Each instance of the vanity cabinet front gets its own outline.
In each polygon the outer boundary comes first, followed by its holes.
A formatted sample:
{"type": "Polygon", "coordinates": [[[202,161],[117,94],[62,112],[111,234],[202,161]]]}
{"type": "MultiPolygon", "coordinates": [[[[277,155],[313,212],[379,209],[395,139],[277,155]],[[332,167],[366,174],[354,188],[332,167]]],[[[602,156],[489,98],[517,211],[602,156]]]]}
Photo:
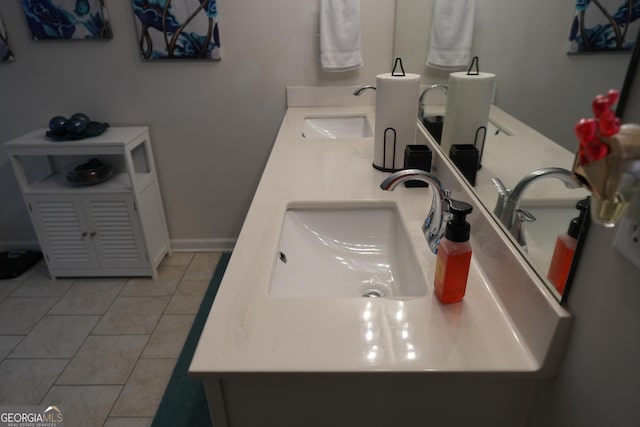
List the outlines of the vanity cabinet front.
{"type": "Polygon", "coordinates": [[[142,274],[150,270],[136,208],[132,196],[128,194],[100,195],[65,195],[26,195],[27,205],[43,251],[51,270],[61,276],[76,275],[80,270],[97,275],[118,275],[133,271],[142,274]]]}

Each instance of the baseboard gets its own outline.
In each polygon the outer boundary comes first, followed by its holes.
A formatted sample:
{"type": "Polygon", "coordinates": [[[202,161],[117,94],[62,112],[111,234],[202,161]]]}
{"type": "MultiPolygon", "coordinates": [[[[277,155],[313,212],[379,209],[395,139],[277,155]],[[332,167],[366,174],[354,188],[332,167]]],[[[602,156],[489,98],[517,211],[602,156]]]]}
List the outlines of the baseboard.
{"type": "Polygon", "coordinates": [[[40,245],[37,240],[35,241],[0,241],[0,252],[15,250],[28,250],[41,251],[40,245]]]}
{"type": "Polygon", "coordinates": [[[237,239],[232,239],[212,238],[210,239],[171,239],[172,251],[179,252],[208,252],[229,251],[233,250],[237,239]]]}
{"type": "MultiPolygon", "coordinates": [[[[213,238],[211,239],[171,239],[172,250],[178,252],[205,252],[228,251],[233,250],[237,239],[221,239],[213,238]]],[[[23,249],[28,250],[34,250],[41,251],[38,241],[0,241],[0,252],[23,249]]]]}

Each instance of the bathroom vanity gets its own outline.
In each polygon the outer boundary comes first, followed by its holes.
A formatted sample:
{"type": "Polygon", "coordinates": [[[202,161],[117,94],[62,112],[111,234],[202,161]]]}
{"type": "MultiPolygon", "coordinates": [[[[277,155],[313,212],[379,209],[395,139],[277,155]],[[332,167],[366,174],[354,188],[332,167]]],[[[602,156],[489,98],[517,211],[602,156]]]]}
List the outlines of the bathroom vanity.
{"type": "MultiPolygon", "coordinates": [[[[372,136],[311,137],[302,130],[309,117],[362,117],[373,127],[376,112],[368,99],[352,97],[352,87],[336,88],[288,88],[288,108],[189,369],[191,377],[203,379],[213,423],[217,426],[300,426],[481,425],[504,426],[524,425],[546,381],[555,374],[571,319],[479,201],[447,159],[434,150],[432,170],[455,199],[472,204],[473,212],[469,217],[473,253],[466,295],[461,303],[442,305],[432,292],[436,257],[430,250],[420,228],[431,205],[431,188],[399,188],[389,193],[378,186],[389,174],[372,168],[373,144],[372,136]],[[374,234],[380,234],[371,209],[383,207],[393,213],[388,218],[393,225],[387,247],[403,247],[394,255],[408,262],[400,264],[393,256],[379,263],[402,269],[413,269],[413,275],[403,276],[416,283],[416,291],[392,289],[386,297],[368,298],[357,288],[350,295],[320,291],[323,269],[311,270],[317,257],[296,260],[300,246],[285,247],[288,214],[297,209],[331,212],[352,209],[363,218],[325,241],[328,251],[341,244],[360,254],[377,249],[366,244],[347,244],[353,231],[369,226],[374,234]],[[305,292],[278,289],[280,269],[299,264],[310,266],[308,280],[298,279],[305,292]]],[[[417,144],[434,144],[423,129],[419,129],[417,144]]],[[[365,268],[347,257],[342,260],[352,269],[365,268]]],[[[303,217],[301,230],[312,221],[303,217]]]]}

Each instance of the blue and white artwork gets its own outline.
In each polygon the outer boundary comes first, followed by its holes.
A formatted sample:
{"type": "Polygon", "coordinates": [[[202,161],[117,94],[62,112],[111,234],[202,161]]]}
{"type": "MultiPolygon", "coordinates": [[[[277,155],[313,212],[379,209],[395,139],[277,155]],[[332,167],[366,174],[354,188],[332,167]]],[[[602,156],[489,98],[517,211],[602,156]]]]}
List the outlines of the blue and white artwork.
{"type": "Polygon", "coordinates": [[[0,62],[8,62],[13,61],[14,57],[9,47],[7,34],[1,16],[0,18],[0,62]]]}
{"type": "Polygon", "coordinates": [[[640,0],[576,0],[575,10],[570,32],[568,53],[574,53],[633,50],[640,25],[640,0]]]}
{"type": "Polygon", "coordinates": [[[103,0],[20,0],[33,38],[37,40],[52,39],[112,39],[112,33],[105,5],[103,0]]]}
{"type": "Polygon", "coordinates": [[[199,59],[220,60],[220,42],[218,29],[216,0],[180,0],[176,1],[168,0],[133,0],[133,6],[138,34],[138,41],[141,54],[144,59],[199,59]]]}

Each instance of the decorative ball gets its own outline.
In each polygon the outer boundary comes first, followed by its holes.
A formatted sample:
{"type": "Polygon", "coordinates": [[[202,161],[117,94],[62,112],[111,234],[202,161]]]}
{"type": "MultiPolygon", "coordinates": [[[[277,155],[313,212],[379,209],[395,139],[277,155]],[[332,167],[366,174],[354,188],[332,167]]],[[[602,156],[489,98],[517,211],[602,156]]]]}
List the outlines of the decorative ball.
{"type": "Polygon", "coordinates": [[[54,135],[59,136],[64,136],[66,133],[67,118],[60,116],[54,116],[49,122],[49,126],[50,130],[54,135]]]}
{"type": "Polygon", "coordinates": [[[70,118],[67,122],[65,127],[66,131],[69,135],[76,136],[80,136],[85,133],[87,129],[89,124],[89,120],[82,117],[76,117],[74,118],[70,118]]]}
{"type": "Polygon", "coordinates": [[[69,118],[73,119],[78,118],[87,122],[90,122],[90,119],[86,114],[78,112],[79,113],[75,113],[69,118]]]}

